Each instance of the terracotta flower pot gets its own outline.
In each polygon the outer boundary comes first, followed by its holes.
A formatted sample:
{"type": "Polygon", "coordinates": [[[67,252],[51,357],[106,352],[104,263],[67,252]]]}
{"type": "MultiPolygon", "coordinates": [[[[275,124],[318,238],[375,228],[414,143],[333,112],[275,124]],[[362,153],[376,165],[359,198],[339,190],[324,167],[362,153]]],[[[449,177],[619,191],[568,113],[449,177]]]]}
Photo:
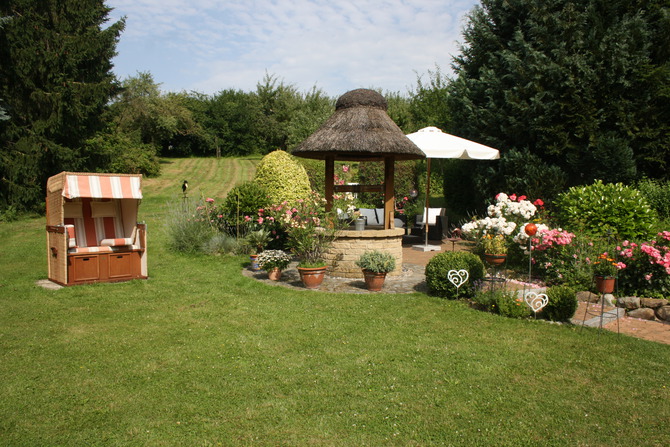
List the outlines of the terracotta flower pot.
{"type": "Polygon", "coordinates": [[[600,293],[613,293],[615,286],[616,277],[611,276],[595,276],[596,289],[600,293]]]}
{"type": "Polygon", "coordinates": [[[485,254],[484,257],[485,261],[491,265],[501,265],[505,263],[507,255],[505,254],[485,254]]]}
{"type": "Polygon", "coordinates": [[[272,270],[268,271],[268,278],[271,280],[275,281],[279,281],[281,277],[282,271],[282,270],[275,266],[272,270]]]}
{"type": "Polygon", "coordinates": [[[364,278],[365,282],[368,290],[376,292],[381,290],[385,281],[386,274],[385,272],[381,273],[373,272],[369,270],[363,270],[364,278]]]}
{"type": "Polygon", "coordinates": [[[325,273],[327,268],[325,265],[324,267],[308,268],[298,267],[299,274],[304,286],[309,289],[314,289],[319,287],[325,278],[325,273]]]}

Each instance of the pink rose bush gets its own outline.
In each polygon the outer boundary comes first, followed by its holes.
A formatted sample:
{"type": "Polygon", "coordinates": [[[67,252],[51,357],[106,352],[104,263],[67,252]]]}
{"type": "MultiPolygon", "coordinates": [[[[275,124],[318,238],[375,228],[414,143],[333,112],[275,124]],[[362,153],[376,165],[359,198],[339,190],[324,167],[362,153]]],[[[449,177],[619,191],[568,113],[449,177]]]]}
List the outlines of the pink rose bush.
{"type": "Polygon", "coordinates": [[[620,260],[625,263],[627,267],[620,275],[619,287],[624,293],[645,296],[670,296],[670,231],[664,231],[657,234],[656,239],[644,242],[634,242],[626,240],[621,243],[618,252],[620,260]]]}

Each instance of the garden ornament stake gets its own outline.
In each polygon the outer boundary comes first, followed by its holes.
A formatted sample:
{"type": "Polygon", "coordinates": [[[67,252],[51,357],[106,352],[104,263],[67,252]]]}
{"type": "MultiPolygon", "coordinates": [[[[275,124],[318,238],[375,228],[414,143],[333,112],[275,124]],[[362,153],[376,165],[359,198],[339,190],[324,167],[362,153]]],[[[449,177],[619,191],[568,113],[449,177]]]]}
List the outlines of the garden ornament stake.
{"type": "Polygon", "coordinates": [[[529,263],[529,273],[528,282],[531,283],[532,259],[532,238],[537,232],[537,226],[532,223],[527,223],[524,228],[525,233],[529,236],[528,241],[529,263]]]}
{"type": "Polygon", "coordinates": [[[458,298],[458,293],[461,286],[468,281],[469,277],[468,271],[464,269],[459,270],[450,270],[448,273],[448,279],[457,289],[457,296],[458,298]]]}
{"type": "Polygon", "coordinates": [[[537,312],[544,308],[548,303],[548,296],[545,294],[537,294],[531,291],[526,293],[524,299],[526,303],[531,309],[534,313],[536,319],[537,317],[537,312]]]}

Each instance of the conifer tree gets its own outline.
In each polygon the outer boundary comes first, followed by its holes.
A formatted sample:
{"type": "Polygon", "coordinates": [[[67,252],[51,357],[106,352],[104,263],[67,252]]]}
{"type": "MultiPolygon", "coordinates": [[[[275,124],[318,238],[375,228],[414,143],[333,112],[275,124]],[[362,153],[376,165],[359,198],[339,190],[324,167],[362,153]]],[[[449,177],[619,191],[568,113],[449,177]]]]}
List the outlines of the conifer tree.
{"type": "Polygon", "coordinates": [[[108,25],[108,15],[111,9],[104,4],[104,0],[4,0],[0,5],[0,17],[9,17],[0,30],[0,96],[10,120],[0,121],[0,208],[12,205],[19,209],[37,208],[43,201],[47,177],[63,170],[77,170],[85,164],[81,151],[85,140],[93,136],[102,126],[102,114],[110,98],[117,92],[118,84],[111,70],[117,42],[124,27],[124,19],[108,25]]]}
{"type": "MultiPolygon", "coordinates": [[[[464,32],[465,41],[454,64],[457,77],[451,85],[449,99],[452,116],[452,132],[501,149],[502,153],[531,154],[528,160],[559,168],[565,175],[567,184],[587,183],[599,178],[605,181],[629,181],[643,174],[655,177],[667,176],[670,165],[670,57],[670,3],[666,0],[483,0],[481,7],[474,8],[464,32]]],[[[517,177],[534,174],[529,163],[526,170],[520,162],[517,177]]],[[[487,194],[497,193],[502,184],[491,184],[487,194]]],[[[477,170],[492,170],[492,166],[476,166],[477,170]]]]}

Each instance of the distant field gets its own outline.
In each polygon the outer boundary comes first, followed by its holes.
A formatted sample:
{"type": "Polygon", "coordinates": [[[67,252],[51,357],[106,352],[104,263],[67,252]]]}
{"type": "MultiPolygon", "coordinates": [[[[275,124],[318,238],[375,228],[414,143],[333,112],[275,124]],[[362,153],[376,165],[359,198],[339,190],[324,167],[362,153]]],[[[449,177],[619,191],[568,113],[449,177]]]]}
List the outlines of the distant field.
{"type": "Polygon", "coordinates": [[[188,181],[190,187],[189,193],[193,198],[202,195],[218,199],[223,199],[231,188],[253,178],[256,164],[260,161],[260,157],[245,157],[243,158],[165,158],[161,160],[162,172],[160,178],[144,178],[144,189],[157,197],[169,198],[176,195],[181,196],[181,186],[184,180],[188,181]]]}

